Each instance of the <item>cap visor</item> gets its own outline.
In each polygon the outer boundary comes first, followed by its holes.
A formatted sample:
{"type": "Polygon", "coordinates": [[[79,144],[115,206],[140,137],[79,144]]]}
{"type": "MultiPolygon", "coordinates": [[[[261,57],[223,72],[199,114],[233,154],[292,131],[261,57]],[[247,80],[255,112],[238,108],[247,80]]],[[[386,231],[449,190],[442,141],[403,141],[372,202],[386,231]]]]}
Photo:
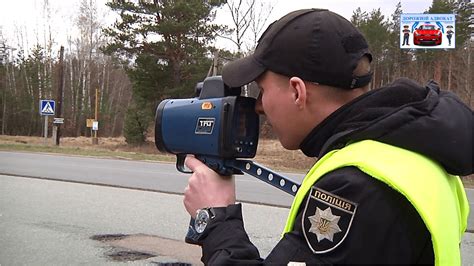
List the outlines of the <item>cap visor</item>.
{"type": "Polygon", "coordinates": [[[254,55],[251,55],[228,63],[223,67],[222,76],[224,83],[231,87],[239,87],[247,84],[253,81],[267,69],[257,61],[254,57],[254,55]]]}

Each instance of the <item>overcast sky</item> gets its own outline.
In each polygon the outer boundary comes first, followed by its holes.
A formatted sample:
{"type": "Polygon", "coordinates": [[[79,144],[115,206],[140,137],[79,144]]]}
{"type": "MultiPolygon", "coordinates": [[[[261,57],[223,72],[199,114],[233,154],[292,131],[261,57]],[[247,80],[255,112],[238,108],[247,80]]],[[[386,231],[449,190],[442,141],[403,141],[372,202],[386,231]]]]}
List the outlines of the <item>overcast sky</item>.
{"type": "MultiPolygon", "coordinates": [[[[13,46],[17,46],[18,40],[13,38],[15,31],[27,32],[28,38],[28,47],[37,42],[43,44],[44,28],[45,25],[43,7],[44,0],[2,0],[0,11],[0,24],[4,37],[6,37],[9,44],[13,46]]],[[[273,0],[274,9],[269,18],[268,23],[272,22],[289,12],[298,9],[315,7],[328,9],[350,19],[353,11],[358,7],[365,11],[369,12],[374,9],[380,8],[383,14],[388,17],[394,12],[395,7],[399,0],[273,0]]],[[[57,43],[66,42],[68,34],[74,36],[73,27],[73,19],[76,15],[80,0],[49,0],[51,12],[52,37],[57,43]]],[[[403,13],[422,13],[430,8],[432,0],[401,0],[403,13]]],[[[114,16],[105,5],[106,0],[96,0],[103,22],[109,24],[113,22],[114,16]]],[[[226,14],[227,10],[224,8],[218,11],[217,18],[219,23],[224,23],[228,15],[226,14]]],[[[225,46],[225,41],[221,44],[225,46]]]]}

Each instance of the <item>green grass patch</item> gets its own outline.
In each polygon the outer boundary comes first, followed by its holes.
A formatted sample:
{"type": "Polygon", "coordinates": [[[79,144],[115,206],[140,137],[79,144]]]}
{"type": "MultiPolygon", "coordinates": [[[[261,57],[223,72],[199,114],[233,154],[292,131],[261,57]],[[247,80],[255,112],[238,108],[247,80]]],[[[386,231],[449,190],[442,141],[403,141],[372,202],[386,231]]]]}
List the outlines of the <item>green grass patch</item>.
{"type": "Polygon", "coordinates": [[[7,151],[16,151],[33,152],[52,153],[85,156],[97,157],[106,158],[125,159],[134,160],[157,161],[162,161],[169,162],[176,161],[174,156],[159,154],[151,154],[132,152],[118,151],[114,151],[105,149],[95,148],[93,149],[77,147],[66,147],[58,146],[40,145],[36,145],[17,143],[13,144],[9,143],[0,143],[0,150],[7,151]]]}

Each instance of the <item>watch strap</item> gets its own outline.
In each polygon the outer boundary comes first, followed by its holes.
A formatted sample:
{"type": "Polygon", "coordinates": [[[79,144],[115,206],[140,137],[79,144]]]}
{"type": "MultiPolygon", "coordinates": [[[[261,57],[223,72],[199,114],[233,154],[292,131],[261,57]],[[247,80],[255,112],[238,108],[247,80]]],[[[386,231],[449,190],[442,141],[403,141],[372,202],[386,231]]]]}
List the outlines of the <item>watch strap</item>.
{"type": "Polygon", "coordinates": [[[195,219],[191,217],[187,233],[185,237],[185,242],[189,244],[200,245],[198,241],[199,237],[200,234],[196,232],[194,225],[195,225],[195,219]]]}
{"type": "Polygon", "coordinates": [[[206,227],[202,233],[198,233],[195,228],[195,224],[196,220],[193,218],[191,218],[190,223],[188,227],[188,231],[185,238],[186,243],[198,245],[202,245],[202,241],[212,228],[214,228],[217,223],[224,220],[226,215],[226,207],[218,207],[216,208],[205,208],[209,213],[210,218],[206,226],[206,227]]]}

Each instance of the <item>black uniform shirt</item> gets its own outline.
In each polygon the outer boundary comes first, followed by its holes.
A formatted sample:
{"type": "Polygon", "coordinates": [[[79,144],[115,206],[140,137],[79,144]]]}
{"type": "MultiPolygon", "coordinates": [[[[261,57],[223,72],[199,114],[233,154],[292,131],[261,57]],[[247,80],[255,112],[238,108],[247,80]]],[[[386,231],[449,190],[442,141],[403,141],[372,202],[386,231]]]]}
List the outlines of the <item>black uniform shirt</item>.
{"type": "MultiPolygon", "coordinates": [[[[434,258],[430,235],[416,211],[404,197],[384,184],[353,167],[345,167],[332,172],[321,178],[314,186],[351,201],[357,204],[357,209],[350,227],[344,240],[335,248],[331,251],[319,254],[314,254],[304,236],[302,222],[302,218],[307,219],[313,213],[304,213],[305,205],[301,205],[293,231],[285,235],[265,260],[261,259],[257,250],[250,241],[244,229],[241,215],[240,205],[232,205],[227,208],[227,218],[204,240],[203,251],[203,261],[207,264],[286,264],[290,262],[305,262],[309,264],[363,264],[384,263],[407,264],[434,264],[434,258]]],[[[343,230],[337,234],[346,234],[343,230]]]]}
{"type": "MultiPolygon", "coordinates": [[[[345,215],[333,206],[329,208],[313,201],[307,196],[300,207],[293,230],[285,235],[265,260],[261,258],[256,247],[251,243],[244,229],[240,205],[231,205],[226,208],[225,216],[216,223],[211,225],[208,234],[203,240],[203,254],[202,261],[207,264],[286,264],[290,262],[305,262],[309,264],[367,264],[372,263],[381,264],[392,263],[397,264],[434,263],[434,257],[430,234],[419,215],[406,198],[385,184],[353,167],[346,167],[327,173],[314,184],[311,193],[321,192],[332,196],[331,203],[342,206],[352,206],[345,215]],[[318,225],[315,221],[321,221],[318,225]]],[[[457,175],[472,175],[472,128],[472,111],[453,94],[441,91],[435,83],[430,81],[425,88],[407,79],[400,79],[384,88],[374,90],[340,108],[317,126],[303,142],[301,148],[306,155],[320,157],[331,150],[343,147],[346,143],[367,139],[372,139],[420,153],[439,162],[449,173],[457,175]]],[[[430,182],[429,176],[424,178],[430,182]]]]}
{"type": "MultiPolygon", "coordinates": [[[[273,262],[286,263],[290,261],[303,262],[313,264],[361,264],[388,263],[403,264],[434,263],[434,258],[430,234],[414,208],[403,196],[386,185],[362,172],[354,167],[346,167],[334,171],[321,178],[313,187],[326,191],[358,205],[351,224],[347,229],[343,228],[336,234],[347,234],[337,247],[331,250],[314,255],[308,243],[303,234],[304,229],[309,236],[308,230],[302,226],[302,218],[307,219],[314,213],[304,212],[305,204],[301,205],[293,231],[285,235],[276,247],[267,258],[266,262],[273,262]]],[[[329,243],[329,239],[322,239],[321,244],[324,240],[329,243]]],[[[306,198],[303,203],[309,200],[306,198]]]]}

